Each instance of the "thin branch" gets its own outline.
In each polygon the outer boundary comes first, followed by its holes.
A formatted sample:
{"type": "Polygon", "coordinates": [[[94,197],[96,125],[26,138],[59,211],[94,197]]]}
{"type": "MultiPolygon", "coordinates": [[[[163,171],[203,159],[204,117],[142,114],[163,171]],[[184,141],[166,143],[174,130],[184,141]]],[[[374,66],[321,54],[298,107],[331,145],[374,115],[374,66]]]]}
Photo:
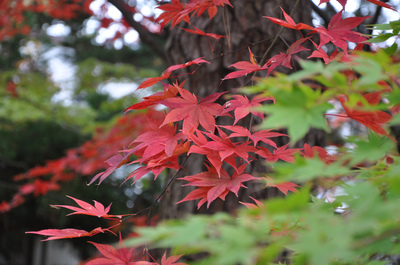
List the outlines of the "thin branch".
{"type": "Polygon", "coordinates": [[[137,31],[141,40],[146,44],[150,46],[164,61],[167,61],[166,56],[165,50],[162,47],[162,46],[156,39],[158,36],[152,33],[145,29],[141,24],[136,21],[135,21],[133,17],[134,13],[129,10],[129,6],[122,0],[108,0],[108,2],[115,6],[122,14],[131,27],[137,31]]]}
{"type": "MultiPolygon", "coordinates": [[[[269,53],[272,49],[276,42],[280,36],[280,35],[284,29],[283,25],[282,27],[281,25],[280,28],[271,44],[268,48],[266,52],[265,52],[261,61],[260,63],[261,67],[265,62],[269,53]]],[[[294,5],[292,10],[289,16],[292,16],[298,5],[300,1],[301,0],[297,0],[294,5]]]]}
{"type": "MultiPolygon", "coordinates": [[[[150,224],[150,217],[151,211],[154,206],[158,201],[166,192],[167,190],[176,178],[179,172],[179,170],[177,170],[175,174],[169,181],[162,191],[159,196],[155,199],[150,207],[148,214],[147,225],[148,228],[150,224]]],[[[183,167],[187,160],[189,156],[188,155],[182,163],[181,167],[183,167]]]]}
{"type": "MultiPolygon", "coordinates": [[[[148,211],[148,215],[147,226],[149,226],[150,214],[152,209],[159,200],[165,193],[170,186],[176,178],[179,172],[179,170],[177,170],[177,172],[175,174],[169,181],[157,198],[152,202],[151,206],[148,207],[132,214],[126,217],[119,222],[122,223],[127,220],[133,217],[138,215],[143,212],[148,211]]],[[[183,161],[181,166],[183,167],[187,160],[189,156],[187,156],[184,161],[183,161]]]]}
{"type": "MultiPolygon", "coordinates": [[[[368,24],[377,24],[378,22],[379,17],[381,14],[382,10],[382,6],[377,6],[376,10],[373,17],[368,21],[368,24]]],[[[367,34],[371,35],[373,33],[373,29],[369,29],[367,32],[367,34]]],[[[382,0],[382,2],[389,2],[386,0],[382,0]]]]}
{"type": "Polygon", "coordinates": [[[311,2],[312,10],[317,13],[317,15],[323,19],[324,20],[324,24],[327,25],[331,19],[327,13],[322,10],[312,1],[311,2]]]}

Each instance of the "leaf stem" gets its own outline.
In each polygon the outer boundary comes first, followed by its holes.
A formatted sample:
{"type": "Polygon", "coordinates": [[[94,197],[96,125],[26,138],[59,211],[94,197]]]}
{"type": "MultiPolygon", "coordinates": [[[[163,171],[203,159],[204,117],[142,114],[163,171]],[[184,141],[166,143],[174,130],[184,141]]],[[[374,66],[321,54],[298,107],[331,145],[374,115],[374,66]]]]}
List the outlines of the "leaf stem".
{"type": "MultiPolygon", "coordinates": [[[[272,49],[278,39],[284,28],[283,26],[280,26],[280,28],[276,35],[271,44],[266,51],[263,56],[262,60],[260,62],[261,67],[265,62],[269,53],[272,49]]],[[[291,17],[296,9],[300,1],[301,0],[297,0],[294,5],[292,10],[291,11],[289,16],[291,17]]]]}
{"type": "Polygon", "coordinates": [[[349,117],[345,115],[335,114],[331,114],[327,113],[323,115],[327,116],[325,115],[327,115],[339,117],[345,118],[349,118],[349,117]]]}
{"type": "MultiPolygon", "coordinates": [[[[151,211],[155,205],[159,200],[166,192],[173,182],[177,177],[178,174],[180,170],[181,169],[177,170],[173,177],[170,179],[162,191],[158,196],[153,202],[150,207],[146,208],[147,210],[148,208],[147,226],[148,229],[150,225],[150,219],[151,211]]],[[[186,157],[182,163],[181,166],[182,168],[190,156],[191,155],[187,156],[186,157]]],[[[146,242],[145,247],[145,249],[148,249],[148,242],[146,242]]]]}

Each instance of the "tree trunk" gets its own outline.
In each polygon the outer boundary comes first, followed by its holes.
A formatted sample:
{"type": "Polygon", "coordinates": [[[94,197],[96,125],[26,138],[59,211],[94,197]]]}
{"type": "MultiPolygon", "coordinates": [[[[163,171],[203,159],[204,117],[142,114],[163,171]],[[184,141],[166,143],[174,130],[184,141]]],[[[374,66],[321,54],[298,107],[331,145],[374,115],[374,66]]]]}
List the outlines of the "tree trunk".
{"type": "MultiPolygon", "coordinates": [[[[195,26],[207,33],[213,33],[228,36],[218,41],[202,36],[189,33],[176,27],[172,30],[167,45],[167,54],[169,65],[180,64],[203,56],[211,64],[202,64],[193,75],[183,76],[181,80],[188,79],[184,87],[201,98],[210,94],[223,91],[232,90],[251,84],[250,77],[221,81],[226,75],[234,70],[228,66],[239,61],[249,61],[249,55],[248,48],[251,48],[259,63],[279,31],[280,27],[262,16],[269,16],[284,19],[280,6],[289,14],[294,10],[292,16],[296,23],[302,22],[312,25],[310,0],[300,0],[296,7],[296,0],[277,1],[265,0],[231,0],[233,8],[227,6],[219,10],[217,16],[210,20],[207,15],[192,19],[195,26]]],[[[197,211],[197,201],[192,201],[176,204],[180,200],[184,198],[192,189],[188,187],[183,187],[184,181],[176,180],[169,188],[168,192],[163,196],[159,213],[162,219],[179,218],[191,213],[198,212],[207,212],[204,206],[197,211]]],[[[212,203],[209,212],[213,212],[221,210],[231,211],[237,208],[240,197],[249,195],[264,198],[274,195],[269,194],[258,185],[252,185],[237,198],[230,193],[224,202],[218,199],[212,203]]],[[[284,29],[268,54],[268,58],[280,52],[285,52],[289,45],[301,37],[295,30],[284,29]]],[[[204,171],[203,156],[192,154],[178,174],[178,178],[199,173],[204,171]]],[[[320,144],[321,132],[317,131],[309,135],[306,140],[311,145],[320,144]]],[[[168,179],[172,178],[175,173],[171,171],[168,175],[168,179]]],[[[249,124],[249,119],[245,119],[242,125],[249,124]]],[[[192,69],[185,68],[189,74],[192,69]]],[[[182,28],[188,24],[180,24],[182,28]]],[[[226,122],[218,120],[219,124],[226,122]]]]}

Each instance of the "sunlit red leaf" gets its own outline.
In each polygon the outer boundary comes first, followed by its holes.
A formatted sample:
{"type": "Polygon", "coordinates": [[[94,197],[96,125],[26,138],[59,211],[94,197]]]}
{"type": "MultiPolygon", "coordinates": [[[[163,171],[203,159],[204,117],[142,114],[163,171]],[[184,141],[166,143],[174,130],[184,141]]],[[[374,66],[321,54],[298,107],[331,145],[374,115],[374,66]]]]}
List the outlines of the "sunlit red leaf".
{"type": "Polygon", "coordinates": [[[271,100],[271,101],[275,101],[275,99],[271,97],[267,97],[260,95],[258,95],[249,100],[246,95],[232,95],[234,99],[229,101],[226,105],[228,107],[224,110],[227,112],[234,111],[235,120],[234,123],[235,124],[241,119],[248,115],[250,113],[251,113],[257,116],[262,119],[264,119],[264,116],[262,112],[259,112],[255,110],[256,107],[260,107],[261,106],[261,102],[271,100]]]}
{"type": "Polygon", "coordinates": [[[73,215],[78,214],[94,216],[101,217],[116,217],[113,215],[108,215],[109,209],[110,211],[111,204],[106,208],[100,203],[94,200],[94,204],[92,207],[92,205],[88,203],[70,196],[66,196],[69,198],[75,201],[81,208],[73,206],[65,205],[52,205],[52,207],[59,208],[59,207],[68,209],[73,211],[75,211],[67,215],[73,215]]]}
{"type": "Polygon", "coordinates": [[[161,125],[162,126],[169,123],[183,120],[183,132],[186,133],[192,129],[196,129],[199,124],[207,131],[214,131],[215,125],[215,117],[221,114],[223,110],[223,106],[213,102],[216,100],[222,95],[227,92],[217,93],[213,94],[199,101],[195,95],[184,89],[180,89],[179,94],[180,93],[181,97],[169,98],[162,102],[162,104],[173,109],[167,114],[167,115],[164,121],[161,125]]]}
{"type": "Polygon", "coordinates": [[[49,238],[43,240],[41,241],[46,241],[60,239],[72,238],[83,237],[91,236],[95,235],[99,233],[103,233],[106,231],[111,232],[107,229],[104,229],[99,227],[89,232],[82,230],[68,228],[66,229],[46,229],[38,231],[30,231],[25,233],[36,234],[46,236],[49,238]]]}

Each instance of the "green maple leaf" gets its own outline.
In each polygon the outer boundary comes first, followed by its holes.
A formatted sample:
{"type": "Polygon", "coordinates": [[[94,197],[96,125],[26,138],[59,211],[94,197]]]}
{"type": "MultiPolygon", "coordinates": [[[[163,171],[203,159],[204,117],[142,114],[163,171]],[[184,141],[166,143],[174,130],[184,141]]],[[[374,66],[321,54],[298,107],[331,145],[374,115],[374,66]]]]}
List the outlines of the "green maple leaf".
{"type": "Polygon", "coordinates": [[[261,126],[263,129],[270,129],[287,128],[292,143],[296,142],[303,137],[304,137],[311,127],[322,129],[326,131],[329,131],[324,114],[332,106],[325,102],[319,103],[318,99],[320,95],[320,91],[315,91],[308,86],[302,84],[300,85],[294,85],[286,89],[281,89],[273,91],[269,91],[276,100],[276,104],[266,105],[260,108],[263,112],[267,113],[268,117],[261,126]]]}

